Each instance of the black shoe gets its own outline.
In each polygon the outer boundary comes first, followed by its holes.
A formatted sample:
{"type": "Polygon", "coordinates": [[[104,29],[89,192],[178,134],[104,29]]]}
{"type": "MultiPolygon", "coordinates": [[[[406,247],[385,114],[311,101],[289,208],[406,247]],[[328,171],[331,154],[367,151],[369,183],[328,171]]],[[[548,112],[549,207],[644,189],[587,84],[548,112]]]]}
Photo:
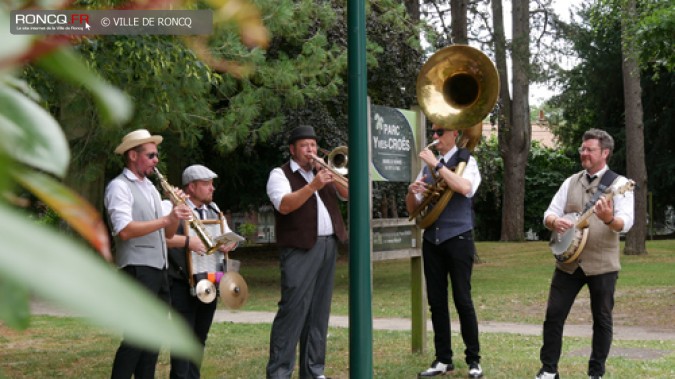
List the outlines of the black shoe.
{"type": "Polygon", "coordinates": [[[418,374],[418,378],[424,378],[436,376],[440,375],[444,375],[454,370],[454,365],[451,363],[446,364],[441,362],[438,360],[434,360],[431,365],[428,369],[418,374]]]}
{"type": "Polygon", "coordinates": [[[473,362],[469,364],[469,370],[468,375],[469,379],[475,379],[482,378],[483,376],[483,371],[479,363],[477,362],[473,362]]]}
{"type": "Polygon", "coordinates": [[[589,379],[602,379],[602,376],[600,375],[591,375],[590,374],[589,379]]]}
{"type": "Polygon", "coordinates": [[[545,371],[542,368],[536,376],[535,379],[560,379],[559,375],[557,372],[551,373],[545,371]]]}

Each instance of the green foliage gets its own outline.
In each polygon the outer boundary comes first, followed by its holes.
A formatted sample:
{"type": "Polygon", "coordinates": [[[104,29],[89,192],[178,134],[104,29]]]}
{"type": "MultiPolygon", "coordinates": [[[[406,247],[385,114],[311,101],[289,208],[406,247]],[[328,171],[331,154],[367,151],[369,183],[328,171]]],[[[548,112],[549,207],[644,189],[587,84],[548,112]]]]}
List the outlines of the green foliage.
{"type": "MultiPolygon", "coordinates": [[[[579,24],[569,26],[566,37],[570,39],[579,58],[579,64],[570,70],[561,73],[562,94],[551,100],[549,105],[562,111],[561,119],[555,123],[552,129],[566,151],[571,155],[581,143],[581,135],[590,128],[602,128],[615,138],[615,151],[609,164],[612,169],[620,173],[625,173],[626,152],[621,48],[621,35],[617,31],[621,29],[620,11],[605,4],[587,5],[579,14],[581,20],[579,24]]],[[[675,178],[670,174],[675,167],[670,159],[663,159],[672,155],[675,144],[675,134],[671,128],[675,114],[672,94],[675,87],[675,74],[663,65],[652,65],[641,72],[641,77],[646,164],[649,190],[653,195],[654,209],[663,210],[667,204],[675,204],[675,178]]],[[[672,43],[671,39],[663,40],[658,39],[650,43],[672,43]]],[[[659,211],[654,216],[660,220],[664,215],[659,211]]],[[[642,12],[642,17],[650,14],[642,12]]]]}
{"type": "Polygon", "coordinates": [[[492,240],[499,240],[501,233],[501,228],[500,228],[502,215],[503,183],[503,160],[499,152],[497,137],[495,135],[488,139],[483,139],[476,149],[473,154],[478,163],[482,179],[480,187],[474,197],[475,236],[477,240],[485,241],[492,240]]]}
{"type": "MultiPolygon", "coordinates": [[[[538,141],[534,141],[530,149],[525,180],[525,218],[524,227],[526,231],[531,229],[538,234],[540,239],[547,239],[549,234],[542,224],[542,217],[550,202],[559,187],[566,178],[578,169],[578,163],[560,150],[544,147],[538,141]]],[[[499,227],[502,219],[503,181],[503,162],[499,154],[497,140],[494,136],[482,142],[474,153],[480,168],[482,181],[478,191],[474,198],[475,231],[477,240],[498,240],[501,234],[499,227]]]]}
{"type": "Polygon", "coordinates": [[[238,228],[238,232],[242,235],[247,236],[251,236],[255,234],[257,230],[257,226],[253,224],[249,223],[242,223],[238,228]]]}
{"type": "Polygon", "coordinates": [[[578,163],[560,150],[547,148],[543,147],[538,141],[533,141],[528,158],[528,163],[525,181],[525,230],[532,230],[538,234],[541,239],[548,239],[549,232],[543,225],[543,215],[555,193],[566,178],[578,169],[578,163]]]}

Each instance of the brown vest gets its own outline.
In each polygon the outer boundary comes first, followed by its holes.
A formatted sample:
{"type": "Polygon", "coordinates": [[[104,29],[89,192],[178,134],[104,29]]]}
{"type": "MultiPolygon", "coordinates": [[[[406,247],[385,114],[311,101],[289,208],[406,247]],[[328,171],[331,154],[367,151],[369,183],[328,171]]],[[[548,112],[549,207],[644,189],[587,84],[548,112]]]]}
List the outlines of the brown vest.
{"type": "MultiPolygon", "coordinates": [[[[619,271],[621,267],[620,264],[619,233],[613,231],[594,215],[590,215],[587,241],[584,248],[576,261],[568,264],[558,262],[557,267],[563,271],[571,274],[580,266],[585,274],[590,276],[619,271]]],[[[564,209],[564,213],[580,213],[583,209],[584,204],[590,200],[597,189],[602,178],[595,179],[593,184],[589,185],[583,171],[572,176],[568,190],[567,201],[564,209]]]]}
{"type": "MultiPolygon", "coordinates": [[[[318,203],[315,196],[311,196],[302,206],[294,211],[284,215],[275,210],[275,222],[276,238],[278,246],[310,250],[315,244],[317,239],[318,217],[318,203]]],[[[343,242],[347,240],[347,234],[338,204],[338,200],[335,186],[331,183],[323,187],[318,193],[329,213],[335,234],[339,241],[343,242]]],[[[299,172],[292,173],[289,162],[281,167],[291,186],[293,193],[308,184],[299,172]]]]}

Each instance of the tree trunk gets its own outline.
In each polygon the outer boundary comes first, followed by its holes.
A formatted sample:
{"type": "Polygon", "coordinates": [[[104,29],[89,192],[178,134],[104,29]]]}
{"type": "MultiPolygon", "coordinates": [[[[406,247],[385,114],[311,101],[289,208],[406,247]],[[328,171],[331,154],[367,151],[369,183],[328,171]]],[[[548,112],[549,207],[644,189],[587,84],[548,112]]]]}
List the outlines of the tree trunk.
{"type": "Polygon", "coordinates": [[[468,44],[467,16],[468,6],[468,0],[451,0],[451,42],[454,44],[468,44]]]}
{"type": "Polygon", "coordinates": [[[513,45],[512,54],[513,76],[513,99],[510,110],[510,119],[504,115],[504,126],[500,122],[499,137],[500,153],[504,161],[504,186],[502,216],[502,230],[500,239],[504,241],[524,241],[524,201],[525,175],[531,140],[531,127],[529,119],[529,2],[525,0],[515,0],[513,4],[512,20],[513,26],[513,45]]]}
{"type": "Polygon", "coordinates": [[[411,19],[416,22],[420,20],[420,4],[419,0],[405,0],[404,2],[406,9],[407,12],[411,19]]]}
{"type": "Polygon", "coordinates": [[[634,194],[635,203],[634,212],[635,217],[633,226],[626,238],[624,254],[631,255],[637,255],[646,254],[647,206],[647,174],[645,160],[643,111],[641,97],[640,73],[636,55],[636,51],[628,35],[627,28],[632,20],[636,20],[636,0],[628,0],[623,11],[622,24],[622,70],[624,93],[626,140],[626,154],[627,176],[635,181],[637,185],[634,194]]]}

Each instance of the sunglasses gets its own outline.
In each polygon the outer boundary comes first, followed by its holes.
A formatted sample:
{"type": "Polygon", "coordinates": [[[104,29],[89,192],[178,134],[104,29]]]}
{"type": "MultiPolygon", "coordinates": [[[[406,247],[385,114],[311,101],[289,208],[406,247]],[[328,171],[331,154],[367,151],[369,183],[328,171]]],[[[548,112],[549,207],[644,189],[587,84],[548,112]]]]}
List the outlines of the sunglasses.
{"type": "Polygon", "coordinates": [[[155,152],[151,153],[146,154],[146,157],[149,159],[153,159],[158,158],[159,160],[159,154],[155,152]]]}
{"type": "Polygon", "coordinates": [[[445,129],[432,129],[432,135],[437,135],[438,137],[442,137],[444,134],[445,133],[445,129]]]}

